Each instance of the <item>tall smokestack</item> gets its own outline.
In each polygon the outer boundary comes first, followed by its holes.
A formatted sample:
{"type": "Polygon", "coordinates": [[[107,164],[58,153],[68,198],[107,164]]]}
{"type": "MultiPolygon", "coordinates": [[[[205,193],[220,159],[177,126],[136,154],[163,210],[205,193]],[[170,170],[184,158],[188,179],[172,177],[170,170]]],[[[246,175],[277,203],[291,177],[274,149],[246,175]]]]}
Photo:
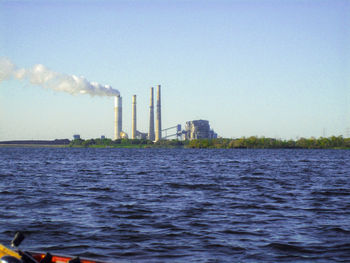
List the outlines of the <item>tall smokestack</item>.
{"type": "Polygon", "coordinates": [[[136,95],[133,95],[132,100],[132,134],[131,138],[134,139],[136,139],[136,129],[137,131],[136,122],[136,95]]]}
{"type": "Polygon", "coordinates": [[[157,97],[156,120],[156,128],[155,141],[157,141],[161,140],[162,136],[161,130],[162,132],[161,125],[161,87],[159,84],[157,87],[157,97]]]}
{"type": "Polygon", "coordinates": [[[115,97],[115,104],[114,111],[115,115],[114,130],[114,140],[122,138],[120,136],[122,129],[122,99],[120,95],[119,95],[115,97]]]}
{"type": "Polygon", "coordinates": [[[150,90],[151,91],[150,102],[150,111],[149,128],[148,139],[152,141],[156,140],[155,139],[154,121],[154,91],[153,93],[154,89],[152,86],[150,90]]]}

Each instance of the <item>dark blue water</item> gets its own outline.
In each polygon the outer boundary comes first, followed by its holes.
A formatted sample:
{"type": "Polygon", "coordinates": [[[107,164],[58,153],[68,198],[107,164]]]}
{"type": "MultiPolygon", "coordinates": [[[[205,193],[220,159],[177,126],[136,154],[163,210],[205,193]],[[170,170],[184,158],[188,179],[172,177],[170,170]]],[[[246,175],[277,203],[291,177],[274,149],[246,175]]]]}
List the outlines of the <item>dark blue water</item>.
{"type": "Polygon", "coordinates": [[[27,237],[22,245],[22,249],[77,255],[116,262],[296,262],[350,262],[350,150],[201,150],[179,149],[95,149],[45,148],[0,148],[0,242],[7,245],[16,231],[23,230],[27,237]]]}

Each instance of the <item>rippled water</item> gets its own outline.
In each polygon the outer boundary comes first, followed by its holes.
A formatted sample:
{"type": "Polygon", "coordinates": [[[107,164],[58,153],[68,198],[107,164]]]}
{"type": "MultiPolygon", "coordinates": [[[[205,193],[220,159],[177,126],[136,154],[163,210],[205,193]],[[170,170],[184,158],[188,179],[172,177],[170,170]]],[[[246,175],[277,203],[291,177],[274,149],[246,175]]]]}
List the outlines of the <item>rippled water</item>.
{"type": "Polygon", "coordinates": [[[7,245],[16,231],[22,229],[28,238],[22,244],[23,249],[77,255],[116,262],[266,262],[350,262],[350,150],[218,150],[164,149],[103,149],[41,148],[0,148],[0,242],[7,245]]]}

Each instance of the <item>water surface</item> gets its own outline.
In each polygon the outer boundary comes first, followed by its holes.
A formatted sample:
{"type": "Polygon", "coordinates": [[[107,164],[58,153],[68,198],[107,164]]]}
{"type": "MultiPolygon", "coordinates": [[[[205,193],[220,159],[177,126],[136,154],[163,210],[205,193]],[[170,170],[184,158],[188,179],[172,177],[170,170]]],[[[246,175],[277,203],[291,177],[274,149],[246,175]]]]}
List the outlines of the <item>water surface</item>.
{"type": "Polygon", "coordinates": [[[185,149],[91,149],[69,148],[0,148],[0,242],[7,245],[16,231],[23,230],[27,237],[22,245],[22,249],[77,255],[116,262],[286,262],[350,262],[350,152],[345,150],[211,150],[185,149]]]}

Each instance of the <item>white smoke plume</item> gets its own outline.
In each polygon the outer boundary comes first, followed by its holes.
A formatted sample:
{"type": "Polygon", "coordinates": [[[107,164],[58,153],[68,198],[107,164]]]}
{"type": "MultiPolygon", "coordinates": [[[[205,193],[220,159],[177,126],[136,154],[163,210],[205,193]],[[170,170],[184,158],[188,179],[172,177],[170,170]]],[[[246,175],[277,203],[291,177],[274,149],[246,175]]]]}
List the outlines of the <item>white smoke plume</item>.
{"type": "Polygon", "coordinates": [[[73,75],[68,75],[52,71],[44,66],[45,65],[38,64],[33,67],[29,69],[19,69],[9,60],[5,58],[0,58],[0,82],[6,79],[11,79],[28,80],[31,84],[58,91],[66,92],[73,95],[82,94],[86,94],[102,96],[115,96],[119,95],[119,91],[115,89],[108,85],[102,85],[98,83],[88,81],[86,78],[73,75]]]}

